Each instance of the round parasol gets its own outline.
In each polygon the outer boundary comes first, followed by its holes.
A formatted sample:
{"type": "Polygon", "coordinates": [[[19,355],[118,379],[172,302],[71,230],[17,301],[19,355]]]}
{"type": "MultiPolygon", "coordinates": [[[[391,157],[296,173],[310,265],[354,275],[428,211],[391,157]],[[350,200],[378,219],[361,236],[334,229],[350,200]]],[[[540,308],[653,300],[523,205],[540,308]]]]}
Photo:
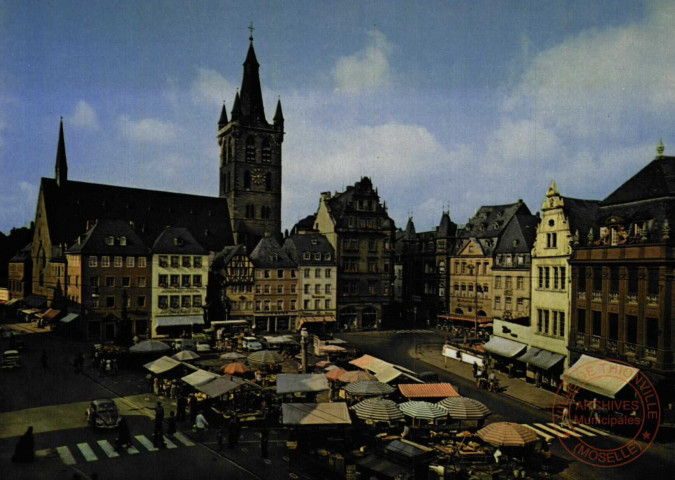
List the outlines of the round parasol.
{"type": "Polygon", "coordinates": [[[437,402],[437,405],[446,410],[451,418],[458,420],[478,420],[483,419],[491,414],[491,410],[482,403],[473,399],[465,397],[449,397],[437,402]]]}
{"type": "Polygon", "coordinates": [[[170,346],[164,343],[159,341],[146,340],[138,343],[129,348],[129,351],[135,353],[161,352],[165,352],[171,350],[170,346]]]}
{"type": "Polygon", "coordinates": [[[220,367],[224,374],[231,375],[240,375],[245,373],[250,370],[242,363],[238,362],[234,362],[220,367]]]}
{"type": "Polygon", "coordinates": [[[224,354],[223,354],[218,357],[222,360],[233,360],[235,361],[245,359],[247,358],[246,355],[241,354],[236,352],[229,352],[224,354]]]}
{"type": "Polygon", "coordinates": [[[358,417],[364,420],[387,422],[401,420],[405,417],[399,409],[394,401],[388,399],[378,398],[369,398],[358,403],[351,407],[355,412],[358,417]]]}
{"type": "Polygon", "coordinates": [[[352,395],[357,396],[389,395],[395,391],[395,389],[389,385],[378,381],[371,380],[369,381],[365,381],[350,383],[344,387],[344,390],[352,395]]]}
{"type": "Polygon", "coordinates": [[[253,353],[248,356],[248,361],[250,364],[263,365],[269,365],[278,364],[283,362],[283,360],[279,354],[275,351],[267,350],[261,350],[253,353]]]}
{"type": "Polygon", "coordinates": [[[488,425],[477,431],[477,435],[486,442],[494,446],[523,446],[538,441],[538,436],[534,431],[524,426],[515,423],[507,422],[497,422],[488,425]]]}
{"type": "Polygon", "coordinates": [[[351,383],[355,382],[368,381],[376,380],[376,377],[364,371],[358,370],[356,371],[348,371],[339,377],[339,381],[346,383],[351,383]]]}
{"type": "Polygon", "coordinates": [[[171,358],[181,361],[186,361],[193,360],[201,358],[197,353],[189,350],[183,350],[171,356],[171,358]]]}
{"type": "Polygon", "coordinates": [[[345,369],[339,368],[335,368],[326,373],[326,379],[334,381],[339,380],[340,377],[347,372],[345,369]]]}
{"type": "Polygon", "coordinates": [[[447,411],[433,403],[422,401],[409,401],[398,405],[398,406],[402,413],[415,419],[434,420],[440,418],[447,417],[447,411]]]}

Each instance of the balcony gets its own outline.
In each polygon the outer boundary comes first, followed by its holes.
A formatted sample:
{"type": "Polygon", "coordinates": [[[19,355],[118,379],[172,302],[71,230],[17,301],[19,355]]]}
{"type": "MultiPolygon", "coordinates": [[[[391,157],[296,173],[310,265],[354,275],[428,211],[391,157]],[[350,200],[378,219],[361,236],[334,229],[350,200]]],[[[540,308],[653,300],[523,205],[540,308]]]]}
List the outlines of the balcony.
{"type": "Polygon", "coordinates": [[[618,342],[615,340],[607,340],[607,351],[614,354],[618,353],[618,342]]]}
{"type": "Polygon", "coordinates": [[[653,306],[658,305],[659,297],[657,294],[648,294],[647,297],[647,301],[648,305],[653,306]]]}
{"type": "Polygon", "coordinates": [[[600,291],[595,291],[595,289],[592,293],[592,300],[595,301],[602,301],[602,292],[600,291]]]}
{"type": "Polygon", "coordinates": [[[657,349],[654,347],[645,347],[644,352],[644,356],[647,357],[654,359],[656,359],[657,355],[657,349]]]}
{"type": "Polygon", "coordinates": [[[576,333],[575,342],[577,347],[583,347],[584,345],[585,338],[585,334],[580,332],[578,332],[576,333]]]}
{"type": "Polygon", "coordinates": [[[586,298],[586,292],[584,291],[578,291],[577,294],[578,299],[581,300],[585,300],[586,298]]]}
{"type": "Polygon", "coordinates": [[[638,345],[633,343],[625,342],[624,343],[624,353],[627,354],[636,355],[638,351],[638,345]]]}
{"type": "Polygon", "coordinates": [[[590,347],[594,349],[600,349],[601,339],[601,337],[596,335],[592,335],[594,336],[591,336],[590,347]]]}
{"type": "Polygon", "coordinates": [[[619,295],[618,292],[609,292],[609,294],[608,299],[610,303],[618,303],[618,299],[619,295]]]}
{"type": "Polygon", "coordinates": [[[633,294],[629,293],[626,297],[626,300],[628,304],[637,304],[638,300],[638,298],[637,294],[633,294]]]}

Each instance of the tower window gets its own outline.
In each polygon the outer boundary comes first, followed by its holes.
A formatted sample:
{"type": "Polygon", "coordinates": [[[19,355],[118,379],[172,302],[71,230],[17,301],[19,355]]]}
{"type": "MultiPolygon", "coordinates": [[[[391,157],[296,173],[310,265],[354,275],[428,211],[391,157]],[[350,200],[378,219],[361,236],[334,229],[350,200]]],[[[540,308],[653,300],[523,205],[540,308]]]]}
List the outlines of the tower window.
{"type": "Polygon", "coordinates": [[[265,139],[262,146],[262,162],[269,163],[271,163],[271,150],[270,143],[269,139],[265,139]]]}
{"type": "Polygon", "coordinates": [[[244,173],[244,188],[246,189],[250,189],[251,187],[251,175],[250,171],[246,170],[244,173]]]}
{"type": "Polygon", "coordinates": [[[246,141],[246,161],[251,162],[255,162],[256,158],[256,153],[255,140],[253,136],[249,136],[246,141]]]}
{"type": "Polygon", "coordinates": [[[254,218],[255,214],[255,206],[250,204],[248,205],[246,205],[245,212],[245,217],[250,219],[254,218]]]}

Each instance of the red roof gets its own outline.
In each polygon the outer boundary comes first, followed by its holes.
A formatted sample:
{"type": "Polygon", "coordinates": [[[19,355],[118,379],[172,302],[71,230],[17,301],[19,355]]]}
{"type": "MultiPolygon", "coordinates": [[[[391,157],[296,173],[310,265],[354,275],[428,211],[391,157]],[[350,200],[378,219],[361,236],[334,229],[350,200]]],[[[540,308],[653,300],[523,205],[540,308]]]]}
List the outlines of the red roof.
{"type": "Polygon", "coordinates": [[[425,384],[398,384],[399,389],[404,396],[408,398],[436,398],[459,397],[460,395],[450,383],[427,383],[425,384]]]}

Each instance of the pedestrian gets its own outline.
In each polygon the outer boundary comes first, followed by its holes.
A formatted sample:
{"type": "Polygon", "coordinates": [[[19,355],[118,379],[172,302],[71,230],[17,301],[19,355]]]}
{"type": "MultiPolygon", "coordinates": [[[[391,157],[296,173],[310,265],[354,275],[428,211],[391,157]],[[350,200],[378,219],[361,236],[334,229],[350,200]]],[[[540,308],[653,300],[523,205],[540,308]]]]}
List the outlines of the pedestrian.
{"type": "Polygon", "coordinates": [[[171,411],[169,416],[167,420],[167,434],[171,435],[175,434],[177,429],[176,424],[176,420],[175,412],[171,411]]]}
{"type": "Polygon", "coordinates": [[[561,420],[561,426],[569,426],[569,411],[567,407],[568,406],[565,406],[562,411],[561,420]]]}
{"type": "Polygon", "coordinates": [[[513,371],[514,365],[511,361],[511,363],[509,363],[507,368],[508,370],[508,376],[509,378],[513,378],[513,371]]]}
{"type": "Polygon", "coordinates": [[[541,373],[537,371],[535,374],[535,386],[538,388],[542,387],[541,386],[541,373]]]}
{"type": "Polygon", "coordinates": [[[268,459],[269,454],[268,453],[269,432],[267,429],[263,429],[260,434],[260,439],[261,457],[264,459],[268,459]]]}
{"type": "Polygon", "coordinates": [[[112,369],[112,373],[113,375],[117,375],[118,371],[118,363],[116,358],[113,358],[111,362],[112,362],[112,366],[111,364],[112,369]]]}
{"type": "Polygon", "coordinates": [[[190,396],[188,400],[188,404],[190,416],[190,422],[194,425],[197,414],[197,402],[196,398],[194,394],[190,394],[190,396]]]}
{"type": "Polygon", "coordinates": [[[473,377],[476,378],[477,378],[478,368],[477,362],[474,362],[472,366],[473,373],[473,377]]]}
{"type": "Polygon", "coordinates": [[[160,390],[159,381],[158,377],[155,377],[153,381],[153,391],[156,396],[159,396],[160,390]]]}
{"type": "Polygon", "coordinates": [[[551,462],[551,454],[550,447],[548,439],[542,447],[541,451],[542,455],[542,471],[545,476],[548,476],[549,474],[551,462]]]}
{"type": "Polygon", "coordinates": [[[148,391],[151,392],[153,391],[153,379],[152,374],[148,373],[146,376],[146,382],[148,387],[148,391]]]}
{"type": "Polygon", "coordinates": [[[34,458],[34,445],[33,428],[31,425],[24,434],[20,438],[15,448],[15,452],[11,459],[15,463],[33,462],[34,458]]]}
{"type": "Polygon", "coordinates": [[[112,362],[109,358],[108,360],[106,360],[105,370],[105,374],[108,376],[111,375],[112,369],[112,362]]]}
{"type": "Polygon", "coordinates": [[[204,416],[201,410],[196,416],[194,426],[200,440],[203,440],[204,436],[204,432],[209,425],[204,416]]]}
{"type": "Polygon", "coordinates": [[[43,349],[42,352],[40,362],[41,360],[41,364],[42,368],[46,370],[48,367],[48,360],[46,350],[43,349]]]}
{"type": "Polygon", "coordinates": [[[157,402],[157,406],[155,408],[155,415],[154,430],[153,443],[155,447],[164,446],[163,431],[164,410],[161,402],[157,402]]]}
{"type": "Polygon", "coordinates": [[[170,389],[170,398],[176,398],[177,390],[177,383],[174,379],[174,381],[172,381],[170,389]]]}
{"type": "Polygon", "coordinates": [[[186,410],[187,402],[186,398],[182,395],[179,395],[177,399],[177,421],[181,421],[185,420],[186,416],[186,410]]]}
{"type": "Polygon", "coordinates": [[[120,421],[118,425],[118,435],[116,443],[116,449],[119,450],[122,448],[126,448],[131,445],[131,438],[128,423],[124,416],[120,421]]]}
{"type": "Polygon", "coordinates": [[[105,373],[106,360],[102,358],[101,358],[98,369],[99,371],[99,377],[102,377],[105,373]]]}
{"type": "Polygon", "coordinates": [[[216,438],[217,443],[218,447],[218,451],[220,451],[222,450],[224,434],[224,429],[220,428],[217,433],[216,438]]]}
{"type": "Polygon", "coordinates": [[[600,423],[599,413],[598,412],[599,408],[597,398],[594,398],[590,405],[590,417],[595,420],[596,424],[599,425],[600,423]]]}

